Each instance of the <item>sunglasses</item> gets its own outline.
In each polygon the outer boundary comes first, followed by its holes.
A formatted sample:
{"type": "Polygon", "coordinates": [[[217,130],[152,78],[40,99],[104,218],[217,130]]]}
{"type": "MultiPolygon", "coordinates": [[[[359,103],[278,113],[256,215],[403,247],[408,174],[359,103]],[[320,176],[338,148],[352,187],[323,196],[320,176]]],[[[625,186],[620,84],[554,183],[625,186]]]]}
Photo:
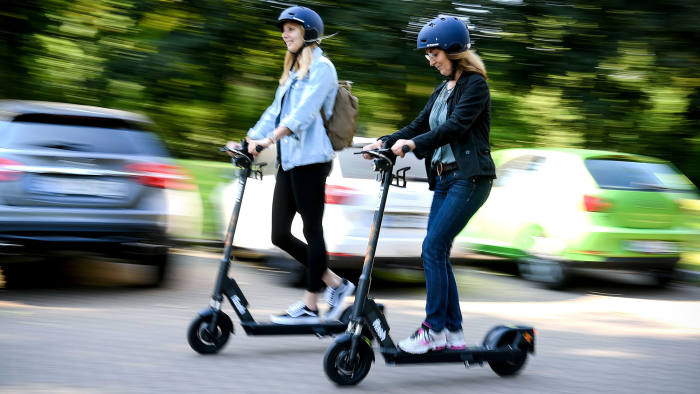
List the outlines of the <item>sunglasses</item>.
{"type": "Polygon", "coordinates": [[[432,59],[436,58],[438,55],[438,53],[431,53],[429,52],[425,54],[425,58],[429,61],[432,59]]]}

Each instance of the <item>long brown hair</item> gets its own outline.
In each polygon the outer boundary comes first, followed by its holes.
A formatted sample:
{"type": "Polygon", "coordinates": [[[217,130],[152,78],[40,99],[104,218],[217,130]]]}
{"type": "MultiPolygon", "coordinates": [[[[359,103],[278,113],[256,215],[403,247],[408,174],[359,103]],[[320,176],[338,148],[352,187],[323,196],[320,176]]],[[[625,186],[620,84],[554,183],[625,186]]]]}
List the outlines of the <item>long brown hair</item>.
{"type": "Polygon", "coordinates": [[[448,59],[452,60],[456,67],[464,71],[471,72],[475,72],[481,75],[486,79],[488,79],[486,69],[484,64],[480,57],[472,50],[469,50],[461,52],[452,54],[447,54],[448,59]]]}
{"type": "MultiPolygon", "coordinates": [[[[309,44],[305,45],[297,57],[295,65],[299,71],[299,75],[298,78],[302,80],[308,71],[313,60],[313,51],[317,44],[314,42],[309,44]]],[[[288,80],[292,66],[292,62],[294,61],[295,55],[288,51],[287,50],[285,57],[282,75],[280,76],[279,84],[282,85],[288,80]]],[[[301,36],[304,37],[305,32],[303,26],[299,25],[301,32],[301,36]]]]}

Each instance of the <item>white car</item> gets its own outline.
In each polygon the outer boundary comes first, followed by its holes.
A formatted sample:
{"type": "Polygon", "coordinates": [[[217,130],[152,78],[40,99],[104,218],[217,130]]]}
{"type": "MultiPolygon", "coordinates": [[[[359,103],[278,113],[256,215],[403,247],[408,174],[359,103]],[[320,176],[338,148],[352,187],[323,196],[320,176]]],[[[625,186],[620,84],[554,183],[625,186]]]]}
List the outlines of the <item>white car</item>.
{"type": "MultiPolygon", "coordinates": [[[[353,146],[337,153],[326,186],[326,203],[323,223],[327,250],[332,266],[360,267],[367,248],[371,225],[378,202],[380,185],[376,180],[377,173],[372,170],[372,162],[353,153],[376,140],[370,138],[354,137],[353,146]]],[[[406,188],[391,186],[385,210],[376,257],[386,262],[409,266],[419,267],[422,241],[425,235],[432,194],[428,187],[424,164],[411,153],[404,158],[398,158],[394,170],[408,167],[406,188]]],[[[272,196],[275,184],[274,149],[268,149],[260,154],[256,162],[266,162],[263,179],[248,179],[234,241],[234,247],[267,255],[283,253],[271,243],[270,236],[272,196]]],[[[223,234],[233,208],[238,183],[234,181],[226,185],[216,194],[220,208],[221,233],[223,234]]],[[[293,235],[304,241],[301,217],[297,214],[293,223],[293,235]]]]}

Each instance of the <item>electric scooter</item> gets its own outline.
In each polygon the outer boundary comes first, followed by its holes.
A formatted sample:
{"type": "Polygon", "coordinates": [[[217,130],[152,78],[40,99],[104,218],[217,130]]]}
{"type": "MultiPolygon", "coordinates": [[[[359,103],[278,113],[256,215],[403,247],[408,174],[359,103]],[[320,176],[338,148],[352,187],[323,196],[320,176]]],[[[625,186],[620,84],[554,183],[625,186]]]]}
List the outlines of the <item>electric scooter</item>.
{"type": "MultiPolygon", "coordinates": [[[[381,353],[387,364],[394,365],[445,362],[457,362],[464,363],[466,367],[487,362],[496,374],[503,376],[516,374],[523,366],[529,353],[534,353],[535,330],[531,327],[521,326],[496,326],[487,333],[481,346],[468,347],[463,350],[450,350],[434,351],[423,354],[413,354],[402,351],[392,340],[389,334],[390,329],[383,313],[376,305],[375,301],[368,296],[375,253],[388,192],[391,185],[405,187],[405,168],[392,175],[396,157],[389,148],[355,152],[369,155],[374,158],[373,169],[378,172],[378,179],[381,183],[381,192],[372,227],[368,246],[361,275],[358,284],[351,318],[345,333],[337,338],[324,357],[324,370],[329,379],[339,385],[355,385],[366,377],[374,360],[374,354],[367,331],[379,342],[381,353]]],[[[404,147],[404,152],[408,151],[408,147],[404,147]]]]}
{"type": "MultiPolygon", "coordinates": [[[[272,323],[262,323],[255,321],[250,312],[247,308],[249,304],[235,280],[227,275],[231,262],[231,252],[233,248],[233,240],[246,184],[248,178],[262,179],[262,167],[265,163],[253,165],[253,156],[249,154],[247,141],[243,140],[239,149],[220,148],[221,151],[228,152],[233,155],[232,162],[239,170],[237,195],[226,233],[224,251],[209,308],[202,310],[199,314],[191,323],[188,330],[188,341],[193,350],[202,354],[210,354],[217,353],[226,343],[231,333],[234,333],[234,326],[228,315],[220,309],[224,295],[228,300],[239,318],[241,324],[247,335],[286,335],[313,334],[319,337],[333,335],[344,332],[349,321],[351,307],[346,308],[339,319],[310,324],[283,325],[272,323]]],[[[263,147],[257,146],[259,152],[263,147]]]]}

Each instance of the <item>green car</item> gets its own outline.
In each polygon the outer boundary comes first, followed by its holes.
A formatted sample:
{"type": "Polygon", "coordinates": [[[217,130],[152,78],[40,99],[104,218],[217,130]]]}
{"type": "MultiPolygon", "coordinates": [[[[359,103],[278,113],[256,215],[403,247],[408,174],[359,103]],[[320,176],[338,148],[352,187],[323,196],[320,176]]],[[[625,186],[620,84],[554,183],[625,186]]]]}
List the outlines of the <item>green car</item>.
{"type": "Polygon", "coordinates": [[[578,269],[609,269],[648,272],[663,286],[669,281],[684,249],[695,244],[700,237],[698,226],[698,189],[670,163],[651,157],[615,152],[574,149],[543,149],[508,149],[492,153],[498,172],[490,197],[455,240],[457,250],[496,255],[515,259],[522,277],[543,283],[551,288],[562,288],[578,269]]]}

